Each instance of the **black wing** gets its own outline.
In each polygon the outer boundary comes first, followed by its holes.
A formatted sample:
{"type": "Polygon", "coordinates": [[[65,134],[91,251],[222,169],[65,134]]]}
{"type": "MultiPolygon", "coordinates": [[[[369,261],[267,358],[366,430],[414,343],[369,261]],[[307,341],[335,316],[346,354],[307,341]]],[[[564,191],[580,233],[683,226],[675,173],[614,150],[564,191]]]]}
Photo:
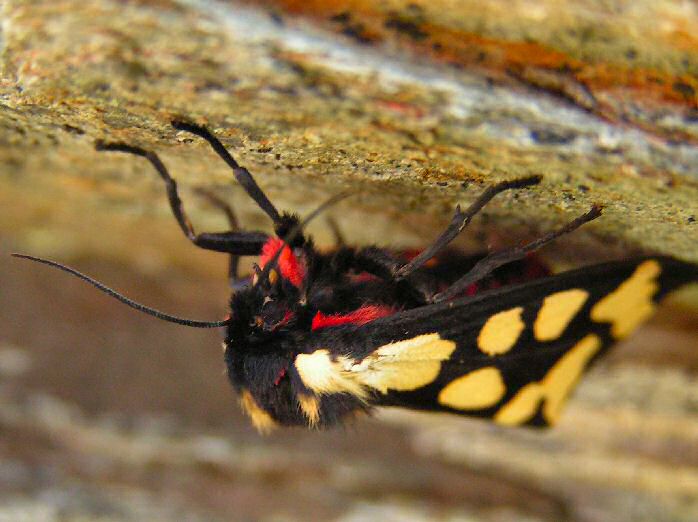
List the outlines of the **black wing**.
{"type": "Polygon", "coordinates": [[[357,327],[332,328],[317,334],[311,341],[314,353],[300,355],[295,364],[306,387],[323,394],[344,393],[360,396],[371,404],[450,412],[490,418],[502,424],[547,425],[555,421],[565,400],[588,365],[614,343],[626,336],[651,315],[656,304],[666,293],[690,281],[698,281],[698,266],[663,257],[647,257],[592,266],[482,293],[472,297],[406,311],[357,327]]]}

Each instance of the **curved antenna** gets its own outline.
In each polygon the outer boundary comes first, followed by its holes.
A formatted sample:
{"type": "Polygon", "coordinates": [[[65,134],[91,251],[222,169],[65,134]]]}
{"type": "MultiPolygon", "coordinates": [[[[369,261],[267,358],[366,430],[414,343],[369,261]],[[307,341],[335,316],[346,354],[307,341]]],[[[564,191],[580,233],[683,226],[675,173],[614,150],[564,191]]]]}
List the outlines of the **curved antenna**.
{"type": "MultiPolygon", "coordinates": [[[[331,197],[320,205],[306,216],[289,231],[282,239],[284,246],[289,245],[302,230],[306,226],[315,218],[330,207],[354,194],[354,192],[349,191],[345,191],[331,197]]],[[[276,253],[265,266],[258,279],[259,282],[268,280],[269,273],[276,267],[281,254],[284,248],[283,247],[278,249],[276,253]]]]}
{"type": "Polygon", "coordinates": [[[237,180],[247,193],[257,204],[272,220],[276,225],[281,221],[281,217],[277,210],[258,185],[249,171],[245,168],[240,166],[223,145],[207,128],[193,123],[179,120],[174,120],[170,123],[175,129],[192,133],[206,140],[218,155],[232,168],[234,175],[237,180]]]}
{"type": "Polygon", "coordinates": [[[23,254],[15,253],[11,253],[13,257],[24,259],[48,265],[71,274],[87,282],[108,295],[139,311],[162,320],[186,326],[200,328],[214,328],[226,326],[229,321],[200,321],[182,318],[164,313],[136,302],[126,297],[103,284],[72,268],[50,260],[23,254]]]}

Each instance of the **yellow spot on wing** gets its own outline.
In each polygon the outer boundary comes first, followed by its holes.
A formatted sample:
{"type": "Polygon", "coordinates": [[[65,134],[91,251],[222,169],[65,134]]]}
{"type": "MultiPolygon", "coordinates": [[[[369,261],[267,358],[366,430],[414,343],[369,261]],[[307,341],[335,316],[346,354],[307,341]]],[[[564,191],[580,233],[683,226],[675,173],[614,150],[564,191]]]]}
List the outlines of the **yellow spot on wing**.
{"type": "Polygon", "coordinates": [[[240,403],[243,410],[250,418],[252,423],[260,433],[268,433],[278,425],[268,412],[259,407],[249,390],[242,390],[240,397],[240,403]]]}
{"type": "Polygon", "coordinates": [[[486,367],[471,372],[454,380],[442,389],[438,396],[438,402],[442,405],[461,410],[476,410],[493,406],[498,403],[505,394],[506,388],[499,370],[494,367],[486,367]]]}
{"type": "Polygon", "coordinates": [[[659,289],[659,285],[656,279],[661,271],[661,265],[655,260],[647,260],[638,266],[631,277],[618,286],[615,290],[599,301],[591,310],[591,319],[597,322],[611,322],[611,334],[618,339],[625,337],[650,316],[655,308],[652,298],[659,289]]]}
{"type": "Polygon", "coordinates": [[[565,400],[579,380],[590,360],[602,346],[601,341],[595,334],[589,334],[584,338],[571,350],[564,355],[551,369],[546,376],[543,382],[546,392],[547,399],[543,409],[543,416],[551,423],[555,422],[558,418],[565,400]]]}
{"type": "Polygon", "coordinates": [[[525,386],[505,405],[498,411],[494,418],[495,422],[505,425],[515,425],[522,424],[530,420],[534,416],[538,409],[540,403],[545,397],[545,390],[540,383],[535,382],[525,386]]]}
{"type": "Polygon", "coordinates": [[[534,334],[536,339],[540,341],[549,341],[554,340],[561,336],[565,329],[582,307],[588,298],[589,294],[587,291],[580,289],[572,289],[552,294],[545,298],[534,323],[534,334]]]}
{"type": "Polygon", "coordinates": [[[318,422],[320,417],[320,402],[317,396],[304,394],[299,394],[297,397],[301,410],[308,420],[308,424],[311,426],[315,426],[318,422]]]}
{"type": "Polygon", "coordinates": [[[352,365],[350,369],[363,384],[386,394],[388,390],[403,391],[410,391],[428,385],[438,377],[441,367],[441,362],[449,358],[456,348],[456,342],[443,339],[436,333],[422,335],[409,339],[388,344],[380,347],[356,364],[352,365]]]}
{"type": "Polygon", "coordinates": [[[477,342],[478,348],[483,352],[489,355],[500,355],[506,353],[514,346],[525,326],[521,318],[523,307],[518,307],[495,314],[490,317],[482,328],[478,337],[477,342]]]}
{"type": "Polygon", "coordinates": [[[594,334],[589,334],[580,341],[571,349],[560,358],[541,381],[532,383],[525,386],[506,404],[495,415],[494,420],[500,424],[511,425],[521,424],[530,420],[535,414],[541,401],[545,400],[542,412],[546,421],[552,424],[557,420],[563,403],[573,388],[592,357],[598,352],[602,345],[598,336],[594,334]]]}
{"type": "Polygon", "coordinates": [[[318,394],[348,393],[362,400],[366,400],[367,392],[354,374],[346,369],[353,364],[351,360],[345,357],[339,357],[333,360],[328,349],[320,349],[308,354],[301,354],[297,355],[294,363],[301,379],[306,387],[318,394]]]}

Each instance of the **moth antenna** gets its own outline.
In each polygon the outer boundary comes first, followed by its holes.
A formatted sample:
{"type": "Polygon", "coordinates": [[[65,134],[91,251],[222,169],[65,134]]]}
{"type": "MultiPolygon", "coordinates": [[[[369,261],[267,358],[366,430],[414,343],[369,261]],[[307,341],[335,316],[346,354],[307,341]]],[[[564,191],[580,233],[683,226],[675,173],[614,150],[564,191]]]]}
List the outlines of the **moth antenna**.
{"type": "Polygon", "coordinates": [[[339,202],[353,195],[355,193],[347,190],[339,193],[329,198],[310,213],[296,226],[289,233],[288,241],[292,241],[298,233],[314,219],[319,215],[339,202]]]}
{"type": "MultiPolygon", "coordinates": [[[[344,191],[331,197],[320,205],[306,216],[289,231],[282,239],[284,246],[289,245],[295,238],[312,220],[332,206],[354,194],[352,191],[344,191]]],[[[283,250],[283,247],[278,249],[273,258],[265,265],[263,270],[259,277],[258,281],[267,280],[272,269],[276,268],[278,261],[283,250]]]]}
{"type": "Polygon", "coordinates": [[[257,204],[272,220],[276,224],[280,223],[281,217],[277,210],[256,182],[249,171],[245,168],[240,166],[215,135],[214,135],[205,127],[189,122],[177,120],[173,120],[171,124],[175,129],[192,133],[206,140],[214,150],[232,169],[236,179],[248,194],[257,204]]]}
{"type": "Polygon", "coordinates": [[[119,293],[100,282],[68,266],[46,259],[18,253],[11,253],[13,257],[24,259],[48,265],[73,275],[89,283],[104,293],[141,312],[155,317],[161,320],[196,328],[213,328],[226,326],[229,320],[219,321],[200,321],[182,318],[170,315],[136,302],[119,293]]]}

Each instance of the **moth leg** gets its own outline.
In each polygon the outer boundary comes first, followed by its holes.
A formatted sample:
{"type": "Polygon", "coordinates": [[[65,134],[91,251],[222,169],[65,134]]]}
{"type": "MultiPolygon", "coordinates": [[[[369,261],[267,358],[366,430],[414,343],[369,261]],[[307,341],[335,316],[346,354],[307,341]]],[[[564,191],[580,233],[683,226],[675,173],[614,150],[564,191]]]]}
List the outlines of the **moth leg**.
{"type": "Polygon", "coordinates": [[[248,194],[267,215],[271,218],[275,225],[281,224],[281,217],[276,209],[258,185],[248,170],[240,166],[218,139],[205,127],[188,122],[173,120],[171,123],[175,129],[192,133],[202,138],[208,142],[214,150],[232,169],[236,179],[248,194]]]}
{"type": "Polygon", "coordinates": [[[394,281],[394,273],[402,264],[401,260],[384,249],[376,247],[365,247],[351,252],[350,256],[345,259],[346,269],[352,269],[358,272],[366,272],[385,280],[390,281],[394,281]]]}
{"type": "Polygon", "coordinates": [[[355,251],[349,249],[345,250],[348,256],[343,259],[344,264],[341,269],[345,270],[352,269],[358,272],[366,272],[386,281],[399,285],[406,289],[420,302],[427,303],[434,293],[434,285],[432,280],[424,274],[415,274],[403,280],[396,280],[394,275],[398,268],[403,264],[402,260],[384,249],[376,247],[366,247],[355,251]]]}
{"type": "MultiPolygon", "coordinates": [[[[235,232],[240,231],[239,223],[230,205],[214,193],[204,188],[199,187],[194,191],[208,201],[212,205],[222,211],[225,215],[229,225],[230,231],[235,232]]],[[[240,256],[232,253],[229,257],[229,267],[228,272],[230,287],[234,289],[239,289],[247,284],[247,278],[239,278],[239,264],[240,256]]]]}
{"type": "Polygon", "coordinates": [[[153,166],[165,183],[166,187],[168,200],[173,214],[181,229],[189,240],[200,248],[237,255],[258,255],[261,251],[263,244],[267,239],[267,235],[259,232],[245,232],[231,231],[215,233],[206,233],[196,234],[193,227],[184,210],[183,205],[178,193],[176,182],[170,175],[163,163],[155,153],[141,148],[121,143],[110,143],[96,142],[96,150],[103,151],[115,151],[128,153],[146,158],[153,166]]]}
{"type": "Polygon", "coordinates": [[[445,247],[465,228],[476,214],[496,195],[507,190],[522,188],[538,184],[541,180],[541,176],[532,176],[524,178],[502,182],[487,188],[474,203],[473,202],[463,213],[458,205],[451,222],[447,228],[436,240],[433,244],[409,262],[397,270],[394,275],[397,280],[403,279],[418,269],[445,247]]]}
{"type": "Polygon", "coordinates": [[[344,236],[341,231],[336,221],[329,215],[326,219],[328,225],[334,237],[335,242],[338,247],[342,247],[346,245],[346,242],[344,236]]]}
{"type": "Polygon", "coordinates": [[[461,278],[444,291],[435,295],[429,300],[433,303],[441,302],[454,297],[465,290],[470,285],[484,278],[497,268],[503,265],[522,258],[557,238],[574,230],[586,223],[595,219],[601,215],[602,207],[595,205],[587,213],[580,216],[560,228],[522,246],[514,247],[492,253],[480,260],[461,278]]]}

